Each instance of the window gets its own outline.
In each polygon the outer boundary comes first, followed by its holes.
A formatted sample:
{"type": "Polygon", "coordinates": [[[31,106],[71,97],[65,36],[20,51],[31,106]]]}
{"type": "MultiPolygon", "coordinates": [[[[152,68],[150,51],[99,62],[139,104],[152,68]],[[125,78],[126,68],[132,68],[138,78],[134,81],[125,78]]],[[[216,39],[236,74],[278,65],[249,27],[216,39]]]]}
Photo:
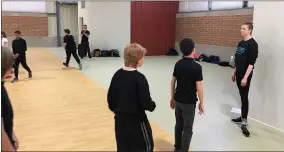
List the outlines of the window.
{"type": "Polygon", "coordinates": [[[208,1],[195,1],[191,2],[185,1],[180,1],[179,4],[179,12],[188,12],[203,11],[208,11],[208,1]]]}
{"type": "Polygon", "coordinates": [[[81,1],[81,9],[84,9],[85,7],[85,1],[81,1]]]}
{"type": "Polygon", "coordinates": [[[216,10],[231,9],[242,8],[243,6],[243,2],[241,1],[212,1],[212,10],[216,10]]]}

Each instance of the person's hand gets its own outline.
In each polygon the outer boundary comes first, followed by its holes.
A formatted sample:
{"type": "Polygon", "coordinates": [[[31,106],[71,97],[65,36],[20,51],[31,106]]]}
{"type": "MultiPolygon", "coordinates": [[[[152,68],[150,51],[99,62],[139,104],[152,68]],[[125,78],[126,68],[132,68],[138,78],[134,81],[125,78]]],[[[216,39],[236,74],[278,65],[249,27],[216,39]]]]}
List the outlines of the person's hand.
{"type": "Polygon", "coordinates": [[[236,78],[235,71],[232,75],[232,81],[235,82],[236,78]]]}
{"type": "Polygon", "coordinates": [[[18,53],[13,56],[16,58],[20,55],[18,53]]]}
{"type": "Polygon", "coordinates": [[[244,87],[247,85],[247,79],[245,78],[243,78],[241,82],[241,86],[244,87]]]}
{"type": "Polygon", "coordinates": [[[204,114],[204,105],[200,103],[199,104],[198,106],[199,112],[198,114],[200,115],[204,114]]]}
{"type": "Polygon", "coordinates": [[[18,150],[19,146],[19,142],[16,136],[13,137],[15,149],[18,150]]]}
{"type": "Polygon", "coordinates": [[[174,100],[172,98],[170,101],[170,105],[171,109],[174,109],[175,107],[174,100]]]}

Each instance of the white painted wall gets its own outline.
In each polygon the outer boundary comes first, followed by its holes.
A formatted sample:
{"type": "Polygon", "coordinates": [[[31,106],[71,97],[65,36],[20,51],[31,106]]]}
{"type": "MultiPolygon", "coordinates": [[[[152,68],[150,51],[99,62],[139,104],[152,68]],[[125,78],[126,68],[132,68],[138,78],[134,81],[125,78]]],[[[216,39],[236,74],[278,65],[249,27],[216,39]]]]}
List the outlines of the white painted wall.
{"type": "MultiPolygon", "coordinates": [[[[90,40],[90,46],[92,50],[96,48],[103,49],[117,49],[120,51],[120,55],[123,55],[123,51],[126,44],[130,43],[130,20],[131,2],[97,2],[85,1],[85,8],[81,10],[81,3],[78,3],[78,18],[83,17],[84,23],[88,25],[88,29],[91,33],[90,40]]],[[[81,22],[78,22],[79,27],[81,22]]]]}
{"type": "Polygon", "coordinates": [[[258,60],[256,64],[255,72],[253,77],[251,90],[250,97],[250,116],[264,122],[284,130],[284,66],[283,68],[284,44],[283,42],[284,38],[284,16],[283,18],[284,10],[284,2],[278,2],[254,2],[254,26],[255,26],[253,34],[259,45],[259,56],[258,60]]]}
{"type": "Polygon", "coordinates": [[[46,11],[46,2],[44,1],[3,1],[2,4],[2,11],[19,12],[36,12],[45,13],[46,11]]]}

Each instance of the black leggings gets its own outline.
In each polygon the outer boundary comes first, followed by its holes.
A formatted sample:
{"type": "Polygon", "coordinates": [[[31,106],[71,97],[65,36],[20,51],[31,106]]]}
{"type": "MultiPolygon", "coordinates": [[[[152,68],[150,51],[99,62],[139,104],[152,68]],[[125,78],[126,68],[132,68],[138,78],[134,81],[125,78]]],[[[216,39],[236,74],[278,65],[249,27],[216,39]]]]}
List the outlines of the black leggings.
{"type": "Polygon", "coordinates": [[[21,66],[30,73],[31,73],[31,70],[27,64],[26,59],[26,54],[22,54],[18,56],[15,60],[14,65],[13,64],[15,77],[16,78],[18,79],[19,65],[19,64],[23,65],[21,66]]]}
{"type": "Polygon", "coordinates": [[[239,91],[240,97],[241,95],[241,100],[242,104],[241,109],[242,118],[243,118],[247,119],[249,108],[249,102],[248,98],[250,86],[251,81],[252,77],[252,75],[248,77],[247,81],[247,85],[244,87],[241,86],[241,82],[243,78],[243,75],[238,75],[237,73],[236,78],[236,80],[239,91]]]}
{"type": "Polygon", "coordinates": [[[72,54],[74,58],[79,65],[81,62],[77,54],[76,50],[66,50],[66,64],[69,65],[69,62],[70,60],[72,54]]]}

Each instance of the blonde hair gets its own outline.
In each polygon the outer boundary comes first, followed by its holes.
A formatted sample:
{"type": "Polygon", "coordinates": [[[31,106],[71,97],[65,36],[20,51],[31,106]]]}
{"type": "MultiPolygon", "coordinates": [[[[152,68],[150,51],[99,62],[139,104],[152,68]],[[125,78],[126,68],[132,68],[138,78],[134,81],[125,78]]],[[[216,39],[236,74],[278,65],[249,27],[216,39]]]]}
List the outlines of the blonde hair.
{"type": "Polygon", "coordinates": [[[147,51],[146,50],[144,47],[137,43],[132,43],[134,44],[129,44],[125,47],[124,52],[124,62],[125,66],[130,67],[136,68],[139,60],[141,60],[143,58],[147,51]]]}
{"type": "Polygon", "coordinates": [[[9,48],[5,47],[2,46],[1,55],[1,80],[3,79],[7,71],[11,69],[13,65],[14,59],[13,53],[11,52],[9,48]]]}

